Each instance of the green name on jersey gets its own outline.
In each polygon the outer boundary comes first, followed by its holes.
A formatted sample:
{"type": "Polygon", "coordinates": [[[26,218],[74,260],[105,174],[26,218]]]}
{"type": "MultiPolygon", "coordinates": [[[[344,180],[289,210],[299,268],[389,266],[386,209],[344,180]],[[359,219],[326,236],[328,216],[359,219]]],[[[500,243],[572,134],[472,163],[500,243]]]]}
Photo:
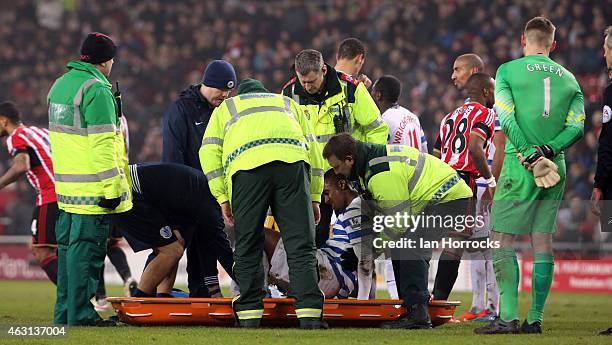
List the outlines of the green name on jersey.
{"type": "Polygon", "coordinates": [[[542,71],[552,73],[557,75],[560,77],[564,76],[563,75],[563,70],[560,68],[556,66],[536,63],[529,63],[526,65],[526,69],[530,72],[538,71],[542,71]]]}

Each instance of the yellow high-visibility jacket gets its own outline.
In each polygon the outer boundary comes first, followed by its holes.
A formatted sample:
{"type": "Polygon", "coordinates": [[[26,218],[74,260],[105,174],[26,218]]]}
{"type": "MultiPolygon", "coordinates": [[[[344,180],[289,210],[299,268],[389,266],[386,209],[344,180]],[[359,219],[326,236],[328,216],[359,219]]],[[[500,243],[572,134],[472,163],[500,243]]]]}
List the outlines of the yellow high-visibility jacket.
{"type": "Polygon", "coordinates": [[[49,115],[49,128],[58,207],[67,212],[79,214],[105,214],[126,212],[132,208],[131,184],[125,145],[117,110],[117,105],[107,78],[91,64],[79,61],[68,62],[69,71],[55,81],[48,95],[49,115]],[[121,202],[115,210],[98,207],[98,203],[102,198],[111,199],[120,198],[121,202]]]}
{"type": "Polygon", "coordinates": [[[238,171],[252,169],[274,161],[291,163],[303,161],[310,165],[312,201],[320,202],[323,185],[322,155],[318,145],[313,145],[315,138],[310,124],[298,104],[291,99],[278,94],[266,93],[249,93],[227,99],[213,111],[211,118],[206,129],[199,154],[203,172],[206,174],[211,192],[219,203],[231,202],[232,176],[238,171]]]}

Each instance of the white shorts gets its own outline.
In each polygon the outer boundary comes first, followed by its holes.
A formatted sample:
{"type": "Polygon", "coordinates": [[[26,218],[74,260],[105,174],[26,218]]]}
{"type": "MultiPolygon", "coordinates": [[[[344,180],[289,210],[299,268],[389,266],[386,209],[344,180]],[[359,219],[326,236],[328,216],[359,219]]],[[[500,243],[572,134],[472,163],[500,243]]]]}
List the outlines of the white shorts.
{"type": "MultiPolygon", "coordinates": [[[[338,293],[340,289],[340,284],[335,274],[330,262],[325,254],[320,250],[316,250],[316,256],[318,264],[319,276],[320,274],[319,287],[327,298],[334,298],[338,293]]],[[[290,283],[289,274],[289,268],[287,262],[287,257],[283,242],[279,240],[276,247],[270,262],[270,266],[269,275],[276,280],[278,280],[290,283]]]]}

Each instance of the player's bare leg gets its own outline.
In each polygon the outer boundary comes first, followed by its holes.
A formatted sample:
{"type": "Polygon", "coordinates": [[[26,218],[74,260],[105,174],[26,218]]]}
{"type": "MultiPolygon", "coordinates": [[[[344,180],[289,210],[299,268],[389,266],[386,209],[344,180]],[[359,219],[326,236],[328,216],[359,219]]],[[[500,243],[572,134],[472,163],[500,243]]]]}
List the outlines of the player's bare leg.
{"type": "Polygon", "coordinates": [[[57,284],[57,252],[55,247],[47,246],[39,246],[35,245],[30,248],[32,253],[39,263],[39,264],[46,274],[51,281],[55,284],[57,284]]]}
{"type": "Polygon", "coordinates": [[[272,258],[273,254],[280,239],[280,233],[269,228],[264,227],[264,251],[268,259],[268,264],[272,258]]]}
{"type": "MultiPolygon", "coordinates": [[[[175,265],[171,269],[171,270],[168,274],[157,287],[157,293],[163,296],[171,296],[171,292],[174,286],[175,281],[178,268],[178,260],[175,265]]],[[[182,246],[184,251],[185,245],[184,240],[178,231],[174,230],[172,231],[177,238],[177,242],[182,246]]],[[[180,256],[179,259],[180,261],[180,256]]]]}
{"type": "Polygon", "coordinates": [[[493,257],[493,267],[494,265],[501,301],[500,316],[487,325],[473,330],[478,334],[492,334],[519,333],[518,312],[518,297],[519,269],[518,262],[515,251],[513,247],[515,236],[514,234],[503,233],[491,231],[491,241],[500,243],[500,248],[495,250],[493,257]]]}
{"type": "Polygon", "coordinates": [[[184,251],[184,244],[181,244],[179,240],[162,247],[157,248],[158,255],[147,265],[138,285],[137,297],[146,297],[139,295],[143,294],[149,296],[153,296],[157,290],[158,285],[169,275],[182,256],[184,251]]]}
{"type": "Polygon", "coordinates": [[[44,261],[47,258],[56,254],[56,249],[52,247],[42,246],[32,246],[31,251],[35,258],[40,262],[44,261]]]}
{"type": "Polygon", "coordinates": [[[166,277],[165,277],[157,287],[157,294],[168,295],[172,292],[176,278],[176,276],[178,268],[178,262],[177,262],[166,277]]]}

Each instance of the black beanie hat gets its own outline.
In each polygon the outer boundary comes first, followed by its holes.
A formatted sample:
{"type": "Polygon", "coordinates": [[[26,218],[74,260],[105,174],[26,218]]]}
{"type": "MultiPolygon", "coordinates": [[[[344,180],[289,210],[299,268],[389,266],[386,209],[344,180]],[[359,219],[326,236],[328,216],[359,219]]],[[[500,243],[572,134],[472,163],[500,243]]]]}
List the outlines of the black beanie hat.
{"type": "Polygon", "coordinates": [[[234,68],[230,63],[224,60],[215,60],[208,64],[205,70],[202,82],[205,85],[209,87],[225,90],[231,90],[236,86],[237,80],[234,68]]]}
{"type": "Polygon", "coordinates": [[[116,50],[116,46],[109,36],[101,33],[93,32],[88,35],[82,44],[80,60],[86,62],[93,64],[99,64],[110,60],[115,57],[116,50]]]}

